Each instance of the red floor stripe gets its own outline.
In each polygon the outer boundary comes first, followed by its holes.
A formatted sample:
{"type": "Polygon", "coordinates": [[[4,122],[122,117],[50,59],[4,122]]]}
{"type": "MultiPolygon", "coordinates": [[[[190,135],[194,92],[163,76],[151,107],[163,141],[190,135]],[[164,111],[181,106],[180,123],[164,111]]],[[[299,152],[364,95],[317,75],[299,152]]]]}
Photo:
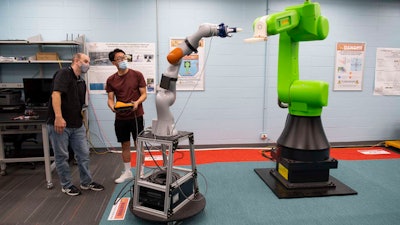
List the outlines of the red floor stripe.
{"type": "MultiPolygon", "coordinates": [[[[254,149],[250,148],[248,149],[234,149],[196,150],[195,153],[196,164],[203,164],[221,162],[245,162],[270,161],[262,155],[262,149],[254,149]]],[[[367,147],[365,148],[332,148],[330,152],[330,156],[338,160],[367,160],[390,159],[400,159],[400,154],[385,148],[379,147],[367,147]],[[388,152],[388,154],[364,154],[360,151],[373,151],[369,153],[378,153],[382,150],[388,152]]],[[[174,165],[178,166],[183,165],[190,165],[190,152],[187,150],[177,150],[174,154],[174,165]]],[[[155,166],[155,163],[148,152],[145,153],[146,159],[145,166],[155,166]]],[[[160,152],[152,152],[152,154],[158,164],[162,166],[162,157],[160,152]]],[[[136,165],[136,153],[132,152],[131,164],[134,168],[136,165]]]]}
{"type": "Polygon", "coordinates": [[[339,160],[370,160],[389,159],[396,159],[400,158],[400,154],[397,152],[381,147],[365,147],[363,148],[335,148],[331,149],[331,157],[332,157],[339,160]],[[389,153],[387,154],[363,154],[364,151],[372,151],[370,152],[379,151],[385,151],[389,153]]]}

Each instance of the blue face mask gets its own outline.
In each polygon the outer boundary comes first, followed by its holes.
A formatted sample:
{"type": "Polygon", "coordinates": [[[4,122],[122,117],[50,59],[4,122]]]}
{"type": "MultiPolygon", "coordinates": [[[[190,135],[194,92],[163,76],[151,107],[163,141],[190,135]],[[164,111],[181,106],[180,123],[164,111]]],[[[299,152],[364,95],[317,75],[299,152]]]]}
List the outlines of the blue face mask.
{"type": "Polygon", "coordinates": [[[86,64],[82,64],[81,67],[81,72],[84,73],[85,73],[89,70],[90,66],[86,64]]]}
{"type": "Polygon", "coordinates": [[[123,70],[127,69],[128,65],[126,60],[122,61],[118,63],[118,68],[122,70],[123,70]]]}

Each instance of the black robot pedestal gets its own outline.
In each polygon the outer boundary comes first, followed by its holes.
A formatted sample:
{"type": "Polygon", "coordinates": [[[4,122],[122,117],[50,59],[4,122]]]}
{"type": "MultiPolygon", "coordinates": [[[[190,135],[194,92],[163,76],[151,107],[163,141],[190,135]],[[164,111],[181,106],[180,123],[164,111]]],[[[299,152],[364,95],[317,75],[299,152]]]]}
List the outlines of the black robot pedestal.
{"type": "Polygon", "coordinates": [[[272,158],[276,160],[276,167],[268,169],[259,168],[254,170],[259,176],[279,198],[317,197],[335,195],[346,195],[357,194],[357,192],[340,182],[340,181],[329,175],[329,170],[338,167],[338,161],[330,157],[330,146],[324,132],[320,117],[312,117],[294,116],[289,114],[283,131],[277,142],[277,147],[271,153],[272,158]]]}
{"type": "Polygon", "coordinates": [[[160,223],[174,224],[174,222],[176,222],[184,220],[192,217],[200,213],[205,208],[206,202],[205,197],[200,193],[198,193],[193,199],[177,211],[173,213],[168,217],[162,218],[164,217],[155,216],[153,213],[134,209],[133,205],[133,201],[130,201],[130,205],[129,207],[132,213],[139,218],[149,221],[160,223]]]}

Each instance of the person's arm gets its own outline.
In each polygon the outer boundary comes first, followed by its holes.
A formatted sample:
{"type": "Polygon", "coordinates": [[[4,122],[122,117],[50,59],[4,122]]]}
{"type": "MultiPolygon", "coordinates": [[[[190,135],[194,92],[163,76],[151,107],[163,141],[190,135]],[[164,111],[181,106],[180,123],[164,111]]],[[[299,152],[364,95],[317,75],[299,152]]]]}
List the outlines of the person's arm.
{"type": "Polygon", "coordinates": [[[147,98],[147,92],[146,87],[141,87],[140,89],[139,87],[140,94],[141,94],[139,98],[138,99],[138,100],[132,102],[134,106],[133,110],[134,109],[135,110],[137,109],[139,104],[143,103],[147,98]]]}
{"type": "Polygon", "coordinates": [[[57,91],[53,91],[51,96],[52,98],[52,105],[54,112],[55,115],[54,128],[56,132],[61,134],[66,126],[66,122],[63,117],[61,107],[61,92],[57,91]]]}
{"type": "Polygon", "coordinates": [[[114,105],[115,107],[115,101],[114,92],[108,92],[108,99],[107,103],[109,108],[114,112],[115,112],[114,105]]]}

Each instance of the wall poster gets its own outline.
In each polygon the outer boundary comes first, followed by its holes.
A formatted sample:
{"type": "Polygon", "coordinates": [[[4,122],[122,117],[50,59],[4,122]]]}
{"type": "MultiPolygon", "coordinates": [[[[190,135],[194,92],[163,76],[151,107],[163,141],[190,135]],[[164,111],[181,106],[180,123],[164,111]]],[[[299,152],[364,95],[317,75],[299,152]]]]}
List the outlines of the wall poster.
{"type": "MultiPolygon", "coordinates": [[[[205,89],[204,80],[204,48],[205,42],[203,38],[199,42],[199,46],[197,49],[197,53],[194,52],[191,54],[183,57],[179,70],[178,75],[178,80],[176,86],[176,90],[184,90],[186,91],[201,90],[201,91],[205,89]]],[[[170,38],[170,49],[171,51],[175,48],[186,39],[182,38],[170,38]]]]}
{"type": "Polygon", "coordinates": [[[375,77],[375,82],[374,95],[400,95],[400,48],[377,48],[376,56],[375,77]]]}
{"type": "Polygon", "coordinates": [[[336,44],[336,57],[334,79],[334,83],[333,90],[340,91],[357,91],[362,90],[363,73],[365,53],[365,43],[348,43],[340,42],[336,44]]]}
{"type": "Polygon", "coordinates": [[[105,84],[108,77],[117,71],[116,67],[111,62],[108,58],[108,54],[116,48],[122,49],[126,54],[128,58],[128,67],[132,69],[140,71],[144,76],[147,86],[147,93],[155,93],[155,75],[156,71],[155,66],[155,43],[113,43],[89,42],[87,45],[87,49],[90,60],[90,69],[88,72],[87,77],[90,94],[106,94],[105,88],[105,84]]]}

